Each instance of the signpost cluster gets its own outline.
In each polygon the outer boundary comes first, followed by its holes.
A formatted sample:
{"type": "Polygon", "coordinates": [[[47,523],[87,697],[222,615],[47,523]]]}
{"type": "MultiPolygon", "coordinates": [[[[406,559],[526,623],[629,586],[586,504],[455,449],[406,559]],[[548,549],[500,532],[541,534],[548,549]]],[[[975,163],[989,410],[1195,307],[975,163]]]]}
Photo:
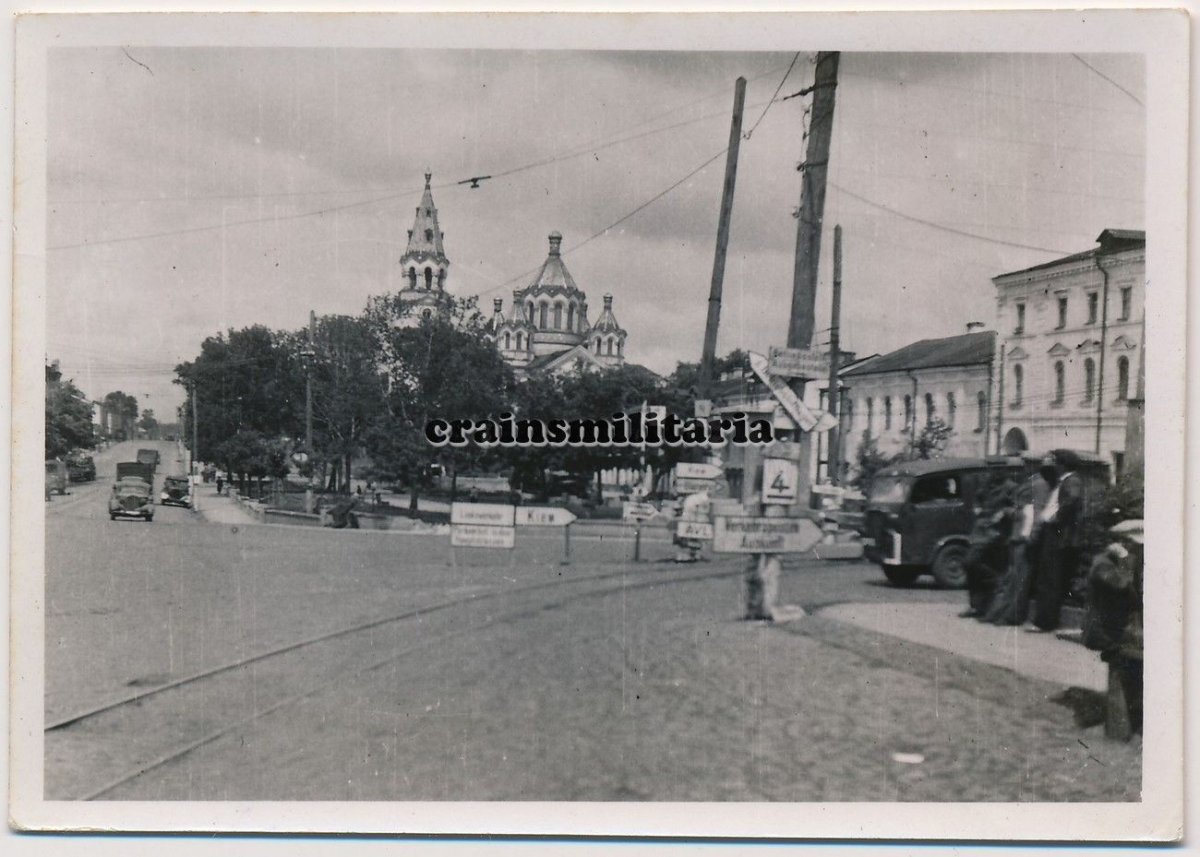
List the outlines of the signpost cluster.
{"type": "Polygon", "coordinates": [[[451,547],[466,547],[504,549],[513,549],[515,545],[515,528],[519,526],[542,527],[562,527],[564,532],[564,564],[570,560],[570,525],[577,517],[567,509],[555,507],[531,507],[485,503],[455,503],[451,504],[451,547]]]}

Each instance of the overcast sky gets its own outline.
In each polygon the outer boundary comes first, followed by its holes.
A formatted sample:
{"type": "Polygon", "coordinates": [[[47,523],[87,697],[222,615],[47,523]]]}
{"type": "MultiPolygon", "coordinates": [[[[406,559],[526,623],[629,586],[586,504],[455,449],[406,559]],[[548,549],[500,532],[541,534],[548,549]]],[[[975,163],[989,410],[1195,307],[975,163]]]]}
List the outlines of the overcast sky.
{"type": "MultiPolygon", "coordinates": [[[[577,249],[573,248],[674,184],[727,146],[734,79],[749,78],[745,126],[756,130],[742,143],[718,351],[784,344],[789,306],[807,97],[775,102],[756,126],[794,55],[775,53],[657,53],[130,47],[51,49],[48,94],[48,351],[92,398],[122,388],[169,420],[182,397],[171,368],[196,354],[202,338],[232,326],[302,327],[309,313],[358,313],[370,296],[399,288],[399,260],[428,167],[451,265],[446,287],[454,294],[506,299],[545,258],[548,232],[561,231],[567,264],[597,316],[603,293],[613,293],[616,317],[629,332],[627,358],[663,373],[700,355],[724,164],[723,157],[615,228],[577,249]],[[476,174],[495,176],[474,191],[455,183],[476,174]]],[[[1123,55],[855,54],[842,54],[830,162],[817,327],[827,328],[833,224],[844,226],[843,347],[864,355],[963,331],[968,320],[994,324],[993,276],[1091,247],[1102,228],[1143,228],[1145,153],[1144,71],[1141,57],[1123,55]]],[[[801,54],[779,92],[781,98],[812,83],[812,54],[801,54]]]]}

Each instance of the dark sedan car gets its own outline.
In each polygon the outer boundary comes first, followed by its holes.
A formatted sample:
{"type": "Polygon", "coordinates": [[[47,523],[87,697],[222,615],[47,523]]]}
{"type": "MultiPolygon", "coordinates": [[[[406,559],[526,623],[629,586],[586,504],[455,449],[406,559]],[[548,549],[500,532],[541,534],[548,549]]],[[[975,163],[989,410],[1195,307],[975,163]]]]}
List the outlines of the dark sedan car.
{"type": "Polygon", "coordinates": [[[190,508],[191,503],[189,478],[185,476],[167,476],[164,481],[163,489],[160,495],[160,501],[162,505],[175,505],[190,508]]]}
{"type": "Polygon", "coordinates": [[[108,510],[111,519],[126,518],[140,518],[149,522],[153,520],[154,510],[150,488],[142,479],[120,479],[114,486],[108,502],[108,510]]]}

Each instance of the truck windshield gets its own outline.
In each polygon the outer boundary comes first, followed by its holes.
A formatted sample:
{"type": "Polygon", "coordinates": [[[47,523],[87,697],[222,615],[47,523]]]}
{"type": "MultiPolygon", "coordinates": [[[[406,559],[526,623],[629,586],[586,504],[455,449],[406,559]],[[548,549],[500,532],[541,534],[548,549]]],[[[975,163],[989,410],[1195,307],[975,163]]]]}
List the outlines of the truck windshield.
{"type": "Polygon", "coordinates": [[[868,499],[868,503],[884,503],[889,504],[906,502],[908,491],[911,481],[909,477],[901,476],[877,476],[872,481],[868,499]]]}

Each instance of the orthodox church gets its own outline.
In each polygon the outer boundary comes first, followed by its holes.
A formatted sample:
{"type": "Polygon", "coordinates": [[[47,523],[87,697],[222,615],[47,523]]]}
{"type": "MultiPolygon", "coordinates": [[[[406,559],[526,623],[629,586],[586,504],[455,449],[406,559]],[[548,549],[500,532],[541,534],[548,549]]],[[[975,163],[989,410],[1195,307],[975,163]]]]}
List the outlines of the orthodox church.
{"type": "MultiPolygon", "coordinates": [[[[502,299],[495,299],[493,314],[488,323],[488,332],[504,360],[520,374],[535,372],[563,372],[578,368],[608,368],[624,365],[626,333],[613,314],[613,296],[603,295],[603,310],[594,324],[589,322],[587,296],[575,283],[561,256],[562,235],[556,231],[549,235],[549,253],[531,284],[514,291],[511,314],[504,314],[502,299]]],[[[431,173],[426,172],[424,192],[400,264],[406,282],[398,297],[413,309],[410,324],[432,314],[446,301],[445,282],[449,265],[430,188],[431,173]]]]}

